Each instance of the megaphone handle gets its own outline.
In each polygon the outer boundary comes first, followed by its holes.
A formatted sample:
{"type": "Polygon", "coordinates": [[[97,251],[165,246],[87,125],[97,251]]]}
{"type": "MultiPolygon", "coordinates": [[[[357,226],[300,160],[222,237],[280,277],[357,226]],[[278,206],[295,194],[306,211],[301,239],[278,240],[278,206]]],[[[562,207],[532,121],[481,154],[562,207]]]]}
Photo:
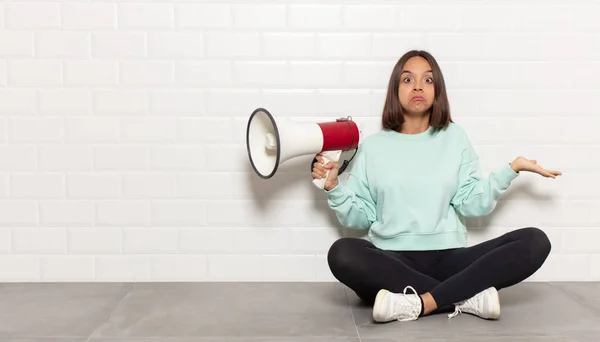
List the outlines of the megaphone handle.
{"type": "MultiPolygon", "coordinates": [[[[341,155],[342,150],[337,150],[339,151],[326,151],[321,153],[323,158],[324,163],[321,165],[325,165],[329,162],[338,162],[339,159],[341,155]]],[[[313,179],[313,184],[318,188],[323,190],[324,188],[325,183],[329,175],[329,171],[326,171],[325,177],[321,179],[313,179]]]]}

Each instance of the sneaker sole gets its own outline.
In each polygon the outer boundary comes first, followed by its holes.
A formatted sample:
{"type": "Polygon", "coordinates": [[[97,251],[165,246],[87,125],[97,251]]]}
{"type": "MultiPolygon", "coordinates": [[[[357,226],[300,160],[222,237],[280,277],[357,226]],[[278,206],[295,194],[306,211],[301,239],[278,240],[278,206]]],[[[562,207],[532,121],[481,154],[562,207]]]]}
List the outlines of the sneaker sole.
{"type": "Polygon", "coordinates": [[[373,320],[377,322],[387,322],[380,315],[380,314],[382,310],[383,300],[385,296],[390,291],[383,289],[377,293],[374,304],[372,316],[373,316],[373,320]]]}
{"type": "Polygon", "coordinates": [[[488,294],[491,298],[492,307],[492,311],[488,319],[498,319],[500,315],[500,308],[499,295],[496,289],[495,288],[491,288],[487,290],[488,294]]]}

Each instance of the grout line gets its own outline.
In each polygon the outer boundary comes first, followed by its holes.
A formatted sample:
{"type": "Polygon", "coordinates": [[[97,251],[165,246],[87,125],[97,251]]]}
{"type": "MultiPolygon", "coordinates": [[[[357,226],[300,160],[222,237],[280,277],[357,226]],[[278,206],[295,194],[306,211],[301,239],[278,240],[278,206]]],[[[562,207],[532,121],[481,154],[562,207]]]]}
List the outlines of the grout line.
{"type": "Polygon", "coordinates": [[[106,322],[110,316],[114,313],[119,306],[119,305],[123,300],[131,291],[135,286],[136,282],[133,282],[127,289],[124,293],[122,297],[117,301],[115,306],[102,320],[98,325],[91,333],[87,338],[85,342],[89,342],[92,337],[102,325],[102,324],[106,322]]]}
{"type": "Polygon", "coordinates": [[[354,315],[352,308],[352,307],[350,304],[350,300],[347,293],[346,289],[343,287],[342,286],[342,291],[344,291],[344,293],[347,303],[348,307],[350,311],[353,323],[354,323],[355,329],[359,342],[363,341],[362,340],[360,336],[354,315]]]}

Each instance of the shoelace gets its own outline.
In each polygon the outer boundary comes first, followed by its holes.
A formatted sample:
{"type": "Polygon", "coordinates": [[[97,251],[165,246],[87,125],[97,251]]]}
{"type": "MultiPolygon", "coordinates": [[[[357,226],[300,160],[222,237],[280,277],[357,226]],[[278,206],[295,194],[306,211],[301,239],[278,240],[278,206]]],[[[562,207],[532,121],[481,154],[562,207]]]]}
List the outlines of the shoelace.
{"type": "Polygon", "coordinates": [[[452,314],[448,314],[448,319],[450,319],[455,317],[462,313],[461,306],[470,306],[474,308],[478,308],[478,301],[479,297],[477,296],[464,301],[459,303],[455,306],[455,310],[452,314]]]}
{"type": "MultiPolygon", "coordinates": [[[[416,301],[412,301],[410,300],[410,296],[407,295],[407,289],[411,289],[416,296],[417,292],[412,286],[408,286],[403,290],[403,295],[408,303],[411,304],[413,311],[412,313],[418,317],[419,313],[419,308],[420,300],[417,295],[416,301]]],[[[412,318],[408,318],[402,319],[403,318],[397,319],[401,321],[404,320],[410,320],[414,318],[413,316],[412,318]]],[[[401,302],[396,302],[396,305],[404,306],[400,304],[402,303],[401,302]]]]}

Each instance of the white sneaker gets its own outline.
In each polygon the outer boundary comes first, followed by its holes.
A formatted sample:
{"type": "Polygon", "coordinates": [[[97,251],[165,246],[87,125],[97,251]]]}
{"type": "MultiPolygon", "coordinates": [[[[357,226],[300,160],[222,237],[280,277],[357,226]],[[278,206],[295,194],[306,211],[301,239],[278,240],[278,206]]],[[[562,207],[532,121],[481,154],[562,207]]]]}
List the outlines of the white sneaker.
{"type": "Polygon", "coordinates": [[[405,288],[404,293],[393,293],[387,290],[383,289],[379,291],[376,297],[373,309],[373,319],[377,322],[387,322],[395,320],[402,321],[410,321],[418,319],[421,309],[421,301],[414,288],[409,286],[405,288]],[[410,288],[415,294],[406,294],[406,290],[410,288]]]}
{"type": "Polygon", "coordinates": [[[497,319],[500,315],[500,305],[498,291],[493,287],[491,287],[466,300],[455,304],[456,308],[454,313],[448,315],[448,319],[455,317],[462,312],[475,315],[485,319],[497,319]]]}

